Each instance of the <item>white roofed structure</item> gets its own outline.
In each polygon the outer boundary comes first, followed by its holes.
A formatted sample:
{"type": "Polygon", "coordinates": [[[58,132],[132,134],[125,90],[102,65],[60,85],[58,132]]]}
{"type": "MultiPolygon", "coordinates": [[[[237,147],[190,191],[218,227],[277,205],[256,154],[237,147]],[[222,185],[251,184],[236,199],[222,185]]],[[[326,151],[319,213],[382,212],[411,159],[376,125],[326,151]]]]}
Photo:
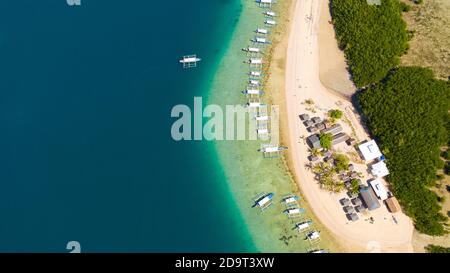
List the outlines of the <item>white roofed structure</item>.
{"type": "Polygon", "coordinates": [[[371,168],[371,173],[375,176],[379,178],[382,178],[390,174],[390,173],[384,161],[381,161],[377,163],[372,165],[371,168]]]}
{"type": "Polygon", "coordinates": [[[388,199],[388,194],[386,189],[382,183],[381,180],[377,179],[375,180],[373,180],[370,182],[369,183],[373,189],[378,198],[379,198],[383,201],[387,199],[388,199]]]}
{"type": "Polygon", "coordinates": [[[359,145],[359,149],[365,161],[371,161],[382,156],[382,154],[375,140],[371,140],[371,141],[359,145]]]}

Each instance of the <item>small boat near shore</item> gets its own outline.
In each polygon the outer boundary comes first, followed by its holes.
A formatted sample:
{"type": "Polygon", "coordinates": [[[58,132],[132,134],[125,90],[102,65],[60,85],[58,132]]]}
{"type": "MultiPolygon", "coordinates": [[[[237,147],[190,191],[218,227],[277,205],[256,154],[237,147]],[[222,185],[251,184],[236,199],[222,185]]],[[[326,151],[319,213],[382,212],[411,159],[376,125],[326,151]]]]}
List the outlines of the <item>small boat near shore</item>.
{"type": "Polygon", "coordinates": [[[268,10],[270,11],[265,11],[263,14],[270,17],[276,17],[276,13],[272,11],[268,10]]]}
{"type": "Polygon", "coordinates": [[[244,94],[247,95],[263,95],[264,92],[262,90],[256,89],[247,89],[241,92],[244,94]]]}
{"type": "Polygon", "coordinates": [[[261,77],[262,75],[263,74],[259,71],[250,71],[249,76],[254,77],[261,77]]]}
{"type": "Polygon", "coordinates": [[[266,29],[261,28],[257,28],[256,33],[259,34],[266,34],[264,35],[269,34],[269,31],[266,29]]]}
{"type": "Polygon", "coordinates": [[[192,68],[197,66],[197,63],[201,61],[201,58],[199,58],[195,55],[185,55],[187,56],[182,56],[184,57],[180,60],[179,61],[182,65],[183,63],[183,68],[192,68]]]}
{"type": "Polygon", "coordinates": [[[284,211],[285,214],[288,215],[289,218],[293,218],[298,217],[303,213],[305,212],[305,209],[301,208],[289,208],[284,211]]]}
{"type": "Polygon", "coordinates": [[[306,220],[308,221],[301,222],[296,224],[296,228],[297,228],[299,232],[303,232],[309,230],[311,227],[313,223],[312,220],[306,220]]]}
{"type": "Polygon", "coordinates": [[[307,239],[311,241],[315,241],[320,240],[320,232],[318,231],[313,231],[307,234],[307,239]]]}
{"type": "Polygon", "coordinates": [[[253,53],[260,53],[261,51],[259,48],[255,47],[249,47],[241,49],[246,52],[253,53]]]}
{"type": "Polygon", "coordinates": [[[301,199],[297,196],[291,195],[287,195],[289,196],[284,197],[282,201],[287,205],[295,203],[301,199]]]}
{"type": "Polygon", "coordinates": [[[267,20],[266,19],[265,24],[271,26],[275,26],[277,24],[275,20],[267,20]]]}
{"type": "Polygon", "coordinates": [[[270,207],[272,205],[272,201],[274,197],[274,193],[261,193],[255,200],[255,202],[253,206],[251,207],[258,207],[263,211],[270,207]]]}
{"type": "Polygon", "coordinates": [[[271,42],[265,38],[263,37],[256,37],[250,41],[253,41],[251,42],[262,44],[270,44],[271,42]]]}

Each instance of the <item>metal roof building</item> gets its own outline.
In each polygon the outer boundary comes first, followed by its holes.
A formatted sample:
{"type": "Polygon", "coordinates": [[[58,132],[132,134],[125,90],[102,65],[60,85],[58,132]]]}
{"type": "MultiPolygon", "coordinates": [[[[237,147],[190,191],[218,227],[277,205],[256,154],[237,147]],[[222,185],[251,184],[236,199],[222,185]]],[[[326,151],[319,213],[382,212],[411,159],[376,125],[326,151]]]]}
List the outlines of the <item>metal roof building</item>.
{"type": "Polygon", "coordinates": [[[370,210],[374,210],[378,208],[380,208],[380,204],[375,194],[371,188],[367,187],[361,187],[360,192],[360,194],[364,202],[368,208],[370,210]]]}

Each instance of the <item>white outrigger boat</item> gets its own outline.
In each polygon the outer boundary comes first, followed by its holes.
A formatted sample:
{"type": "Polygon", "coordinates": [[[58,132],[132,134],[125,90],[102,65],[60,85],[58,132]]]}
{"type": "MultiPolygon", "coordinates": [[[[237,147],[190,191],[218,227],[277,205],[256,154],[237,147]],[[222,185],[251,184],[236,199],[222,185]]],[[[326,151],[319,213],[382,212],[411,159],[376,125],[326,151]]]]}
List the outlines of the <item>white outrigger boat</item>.
{"type": "Polygon", "coordinates": [[[311,241],[315,241],[320,240],[320,232],[318,231],[313,231],[307,234],[307,239],[311,241]]]}
{"type": "Polygon", "coordinates": [[[260,102],[248,102],[247,105],[247,107],[252,108],[260,108],[265,106],[266,105],[260,102]]]}
{"type": "Polygon", "coordinates": [[[278,157],[279,153],[283,151],[288,149],[288,147],[276,146],[274,146],[270,144],[261,144],[261,148],[258,151],[262,153],[263,153],[264,157],[267,158],[274,158],[278,157]]]}
{"type": "Polygon", "coordinates": [[[267,153],[271,153],[278,152],[288,149],[285,147],[281,147],[275,146],[277,147],[266,147],[259,150],[260,152],[267,153]]]}
{"type": "Polygon", "coordinates": [[[259,0],[258,3],[259,1],[259,6],[261,7],[265,7],[270,6],[276,2],[275,0],[259,0]]]}
{"type": "Polygon", "coordinates": [[[269,116],[265,115],[261,116],[259,116],[255,117],[255,120],[258,121],[267,121],[269,120],[269,116]]]}
{"type": "Polygon", "coordinates": [[[275,26],[277,24],[275,20],[267,20],[266,19],[265,24],[271,26],[275,26]]]}
{"type": "Polygon", "coordinates": [[[284,211],[284,212],[289,218],[293,218],[298,217],[303,213],[305,212],[305,209],[301,208],[289,208],[284,211]]]}
{"type": "Polygon", "coordinates": [[[252,42],[262,44],[270,44],[271,42],[265,38],[263,37],[255,37],[252,41],[252,42]]]}
{"type": "Polygon", "coordinates": [[[296,224],[296,228],[297,228],[299,232],[303,232],[309,230],[311,227],[313,223],[312,220],[306,220],[308,221],[301,222],[296,224]]]}
{"type": "Polygon", "coordinates": [[[268,193],[270,194],[265,193],[261,193],[255,200],[255,202],[253,206],[251,207],[258,207],[263,211],[270,207],[272,205],[272,201],[274,196],[274,193],[268,193]]]}
{"type": "Polygon", "coordinates": [[[269,130],[267,129],[257,129],[257,134],[260,135],[267,135],[269,134],[269,130]]]}
{"type": "Polygon", "coordinates": [[[317,254],[321,254],[328,253],[328,251],[324,249],[318,249],[320,250],[316,250],[310,251],[310,253],[317,254]]]}
{"type": "Polygon", "coordinates": [[[268,10],[269,11],[265,11],[264,14],[265,15],[271,17],[276,17],[276,13],[272,11],[268,10]]]}
{"type": "Polygon", "coordinates": [[[249,80],[249,84],[253,86],[259,86],[260,84],[261,83],[257,80],[249,80]]]}
{"type": "Polygon", "coordinates": [[[247,63],[249,63],[251,65],[257,66],[261,66],[263,64],[263,60],[260,58],[252,58],[248,60],[247,63]]]}
{"type": "Polygon", "coordinates": [[[259,53],[262,51],[258,48],[254,47],[246,47],[248,48],[243,48],[243,51],[245,51],[249,53],[259,53]]]}
{"type": "Polygon", "coordinates": [[[291,195],[287,195],[289,196],[284,197],[283,202],[287,205],[294,204],[301,199],[297,196],[291,195]]]}
{"type": "Polygon", "coordinates": [[[183,58],[179,61],[182,65],[183,63],[183,68],[192,68],[197,66],[197,62],[201,61],[202,60],[195,55],[185,55],[187,56],[183,56],[183,58]]]}
{"type": "Polygon", "coordinates": [[[249,75],[253,77],[261,77],[262,75],[263,74],[259,71],[250,71],[249,75]]]}
{"type": "Polygon", "coordinates": [[[266,29],[261,28],[257,28],[256,33],[261,34],[269,34],[269,31],[266,29]]]}
{"type": "Polygon", "coordinates": [[[256,89],[247,89],[241,92],[244,94],[247,95],[263,95],[264,92],[262,90],[256,89]]]}

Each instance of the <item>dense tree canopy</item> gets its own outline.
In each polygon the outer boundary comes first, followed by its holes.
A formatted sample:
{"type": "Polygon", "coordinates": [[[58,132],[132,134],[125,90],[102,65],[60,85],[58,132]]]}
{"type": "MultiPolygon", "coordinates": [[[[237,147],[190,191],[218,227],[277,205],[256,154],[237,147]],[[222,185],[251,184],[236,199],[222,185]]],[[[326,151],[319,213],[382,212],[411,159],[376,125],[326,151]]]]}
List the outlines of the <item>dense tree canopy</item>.
{"type": "Polygon", "coordinates": [[[431,70],[425,68],[411,67],[402,67],[395,71],[384,81],[375,85],[360,93],[359,102],[366,117],[371,131],[378,140],[387,159],[387,164],[391,173],[389,177],[393,191],[405,209],[407,214],[414,218],[416,227],[419,231],[432,235],[439,235],[444,233],[442,222],[447,219],[439,212],[441,208],[437,202],[437,195],[427,188],[434,183],[438,166],[442,165],[440,158],[440,147],[448,142],[447,124],[449,120],[448,111],[450,104],[450,85],[448,81],[436,80],[431,70]]]}
{"type": "Polygon", "coordinates": [[[442,247],[443,246],[429,245],[426,248],[427,252],[430,253],[450,253],[450,248],[442,247]]]}
{"type": "Polygon", "coordinates": [[[331,149],[332,145],[333,136],[331,134],[327,133],[323,134],[324,133],[320,134],[320,141],[321,147],[327,150],[331,149]]]}
{"type": "Polygon", "coordinates": [[[391,69],[399,64],[399,56],[403,54],[408,48],[407,42],[408,38],[406,27],[406,23],[403,21],[401,13],[403,7],[399,4],[398,0],[381,0],[382,5],[369,5],[367,0],[333,0],[331,4],[332,14],[337,37],[340,47],[344,50],[353,80],[358,87],[362,87],[382,80],[388,73],[391,69]]]}

